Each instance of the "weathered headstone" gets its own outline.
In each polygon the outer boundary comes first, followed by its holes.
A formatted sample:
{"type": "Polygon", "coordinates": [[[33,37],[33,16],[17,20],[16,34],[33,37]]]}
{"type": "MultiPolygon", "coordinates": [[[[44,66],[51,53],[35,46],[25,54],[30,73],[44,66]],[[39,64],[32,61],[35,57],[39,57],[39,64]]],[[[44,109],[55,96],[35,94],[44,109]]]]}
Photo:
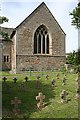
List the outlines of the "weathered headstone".
{"type": "Polygon", "coordinates": [[[77,90],[77,92],[76,97],[79,98],[80,98],[80,86],[77,90]]]}
{"type": "Polygon", "coordinates": [[[65,90],[63,90],[60,95],[61,99],[61,103],[67,103],[67,99],[66,98],[67,94],[65,90]]]}
{"type": "Polygon", "coordinates": [[[59,79],[59,75],[60,77],[59,72],[56,76],[57,79],[59,79]]]}
{"type": "Polygon", "coordinates": [[[45,95],[42,95],[44,94],[40,92],[38,95],[37,97],[36,95],[36,100],[39,100],[39,104],[38,102],[37,105],[38,109],[40,109],[44,108],[44,105],[43,100],[45,99],[45,95]]]}
{"type": "Polygon", "coordinates": [[[39,89],[40,87],[40,76],[37,76],[36,84],[36,88],[39,89]]]}
{"type": "Polygon", "coordinates": [[[42,77],[44,74],[44,68],[42,68],[41,73],[42,71],[42,77]]]}
{"type": "Polygon", "coordinates": [[[7,77],[4,76],[2,79],[5,83],[7,81],[7,77]]]}
{"type": "Polygon", "coordinates": [[[55,87],[56,80],[55,82],[54,78],[51,82],[51,86],[55,87]]]}
{"type": "Polygon", "coordinates": [[[74,80],[77,82],[78,82],[78,77],[74,80]]]}
{"type": "Polygon", "coordinates": [[[17,78],[15,76],[13,79],[14,83],[18,82],[17,81],[17,78]]]}
{"type": "Polygon", "coordinates": [[[46,80],[50,79],[49,78],[49,75],[46,75],[46,80]]]}
{"type": "Polygon", "coordinates": [[[78,86],[80,89],[80,74],[78,74],[78,86]]]}
{"type": "Polygon", "coordinates": [[[63,78],[62,85],[66,85],[66,78],[63,78]]]}
{"type": "Polygon", "coordinates": [[[27,91],[26,86],[26,85],[22,83],[19,87],[19,91],[22,92],[26,92],[27,91]]]}
{"type": "Polygon", "coordinates": [[[11,104],[13,104],[14,105],[13,112],[16,116],[20,111],[20,109],[18,107],[19,104],[21,104],[21,100],[18,99],[18,97],[15,97],[14,100],[11,100],[11,104]]]}
{"type": "Polygon", "coordinates": [[[40,80],[40,76],[37,76],[37,80],[40,80]]]}

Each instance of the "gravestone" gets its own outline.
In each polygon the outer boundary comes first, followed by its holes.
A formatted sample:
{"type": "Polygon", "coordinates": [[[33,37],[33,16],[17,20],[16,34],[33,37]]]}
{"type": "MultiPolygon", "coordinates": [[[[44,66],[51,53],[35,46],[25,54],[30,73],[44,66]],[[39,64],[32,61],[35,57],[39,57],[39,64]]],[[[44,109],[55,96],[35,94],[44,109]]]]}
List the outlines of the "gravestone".
{"type": "Polygon", "coordinates": [[[51,86],[55,87],[56,80],[55,82],[54,78],[51,82],[51,86]]]}
{"type": "Polygon", "coordinates": [[[39,90],[40,86],[40,76],[37,76],[36,84],[36,88],[38,88],[39,90]]]}
{"type": "Polygon", "coordinates": [[[80,74],[78,74],[78,87],[80,87],[80,74]]]}
{"type": "Polygon", "coordinates": [[[46,80],[50,79],[49,78],[49,75],[46,75],[46,80]]]}
{"type": "Polygon", "coordinates": [[[26,83],[28,81],[28,77],[27,76],[24,78],[26,83]]]}
{"type": "Polygon", "coordinates": [[[37,76],[37,80],[40,80],[40,76],[37,76]]]}
{"type": "Polygon", "coordinates": [[[15,76],[13,79],[14,83],[18,82],[17,81],[17,78],[15,76]]]}
{"type": "Polygon", "coordinates": [[[66,98],[67,94],[65,90],[63,90],[60,95],[61,99],[61,103],[67,103],[67,99],[66,98]]]}
{"type": "Polygon", "coordinates": [[[7,80],[7,77],[4,76],[2,79],[4,82],[4,84],[7,80]]]}
{"type": "Polygon", "coordinates": [[[60,77],[59,72],[56,76],[57,79],[59,79],[59,75],[60,77]]]}
{"type": "Polygon", "coordinates": [[[44,69],[42,67],[42,76],[44,75],[44,71],[43,73],[44,69]]]}
{"type": "Polygon", "coordinates": [[[39,102],[38,104],[37,102],[37,108],[40,109],[44,108],[44,105],[43,100],[45,99],[45,95],[42,95],[44,94],[40,92],[38,95],[37,97],[36,95],[36,100],[40,101],[39,102]]]}
{"type": "Polygon", "coordinates": [[[78,77],[74,80],[77,82],[78,82],[78,77]]]}
{"type": "Polygon", "coordinates": [[[66,78],[63,78],[62,85],[66,85],[66,78]]]}
{"type": "Polygon", "coordinates": [[[76,97],[79,98],[80,98],[80,86],[77,90],[77,92],[76,97]]]}
{"type": "Polygon", "coordinates": [[[27,91],[26,86],[26,85],[22,83],[21,85],[20,83],[19,90],[21,92],[26,92],[27,91]]]}
{"type": "Polygon", "coordinates": [[[13,112],[16,116],[20,111],[20,109],[18,107],[19,104],[21,104],[21,100],[18,99],[18,97],[15,97],[14,100],[11,100],[11,104],[13,104],[14,105],[13,112]]]}

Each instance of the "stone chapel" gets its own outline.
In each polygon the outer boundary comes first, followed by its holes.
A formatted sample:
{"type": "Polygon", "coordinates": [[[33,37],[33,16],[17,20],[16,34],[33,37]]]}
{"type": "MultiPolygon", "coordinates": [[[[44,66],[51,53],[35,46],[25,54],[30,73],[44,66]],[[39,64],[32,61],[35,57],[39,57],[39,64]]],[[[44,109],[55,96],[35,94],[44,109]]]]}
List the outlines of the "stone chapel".
{"type": "Polygon", "coordinates": [[[57,69],[61,67],[61,66],[65,64],[66,57],[65,54],[65,37],[66,35],[57,21],[48,8],[44,2],[42,2],[31,14],[14,29],[12,28],[2,28],[3,31],[8,33],[10,35],[10,39],[12,39],[8,41],[4,39],[2,39],[3,46],[2,51],[2,69],[5,70],[9,70],[13,73],[20,72],[18,71],[35,70],[42,70],[42,69],[46,70],[57,69]]]}

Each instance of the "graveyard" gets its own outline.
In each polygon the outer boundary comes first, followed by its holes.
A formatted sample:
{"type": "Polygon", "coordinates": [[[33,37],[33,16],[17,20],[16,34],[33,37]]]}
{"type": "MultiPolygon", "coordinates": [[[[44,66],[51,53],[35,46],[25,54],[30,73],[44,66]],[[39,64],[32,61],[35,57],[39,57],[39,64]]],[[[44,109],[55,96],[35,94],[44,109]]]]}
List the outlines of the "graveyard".
{"type": "Polygon", "coordinates": [[[2,72],[2,78],[0,75],[0,81],[2,81],[2,117],[5,118],[25,118],[23,119],[30,118],[71,118],[78,118],[78,100],[79,100],[76,96],[78,88],[78,85],[77,80],[78,74],[74,73],[65,72],[59,71],[39,71],[41,72],[35,71],[27,71],[27,72],[19,74],[10,74],[7,72],[2,72]]]}

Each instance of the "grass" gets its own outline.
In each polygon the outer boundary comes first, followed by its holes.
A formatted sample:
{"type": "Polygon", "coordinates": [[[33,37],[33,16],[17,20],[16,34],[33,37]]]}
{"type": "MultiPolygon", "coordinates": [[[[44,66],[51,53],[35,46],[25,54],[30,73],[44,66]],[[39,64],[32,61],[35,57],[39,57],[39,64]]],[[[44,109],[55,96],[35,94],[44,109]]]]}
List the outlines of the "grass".
{"type": "Polygon", "coordinates": [[[77,82],[76,83],[75,79],[77,76],[77,74],[72,74],[68,73],[67,76],[67,81],[65,86],[62,86],[62,81],[64,77],[64,74],[62,72],[58,72],[60,75],[60,79],[58,80],[57,81],[56,76],[57,72],[47,72],[42,76],[40,78],[40,89],[37,89],[35,84],[36,76],[37,75],[42,75],[42,73],[31,73],[31,77],[29,71],[28,73],[20,74],[16,74],[17,80],[18,78],[17,84],[13,83],[13,78],[15,75],[12,75],[7,72],[2,72],[3,76],[7,76],[8,79],[7,82],[2,84],[3,95],[2,96],[2,107],[3,111],[2,112],[3,118],[23,118],[25,115],[26,119],[27,117],[32,118],[78,118],[78,100],[74,99],[76,98],[77,82]],[[44,102],[47,105],[41,110],[37,110],[37,109],[36,105],[38,101],[36,101],[35,97],[37,96],[39,92],[44,92],[42,93],[46,96],[44,102]],[[21,104],[19,106],[20,110],[20,114],[16,116],[12,113],[13,105],[11,105],[11,100],[13,100],[16,95],[21,101],[21,104]],[[68,103],[64,104],[63,105],[60,101],[60,94],[63,89],[64,89],[68,92],[67,99],[71,100],[68,103]],[[22,83],[23,83],[26,88],[26,92],[20,91],[19,85],[20,87],[22,83]],[[56,81],[56,86],[54,89],[51,85],[51,82],[53,79],[53,77],[56,81]],[[26,75],[27,75],[29,79],[27,83],[23,82],[26,75]],[[46,74],[50,75],[49,76],[49,80],[46,80],[45,75],[46,74]]]}

